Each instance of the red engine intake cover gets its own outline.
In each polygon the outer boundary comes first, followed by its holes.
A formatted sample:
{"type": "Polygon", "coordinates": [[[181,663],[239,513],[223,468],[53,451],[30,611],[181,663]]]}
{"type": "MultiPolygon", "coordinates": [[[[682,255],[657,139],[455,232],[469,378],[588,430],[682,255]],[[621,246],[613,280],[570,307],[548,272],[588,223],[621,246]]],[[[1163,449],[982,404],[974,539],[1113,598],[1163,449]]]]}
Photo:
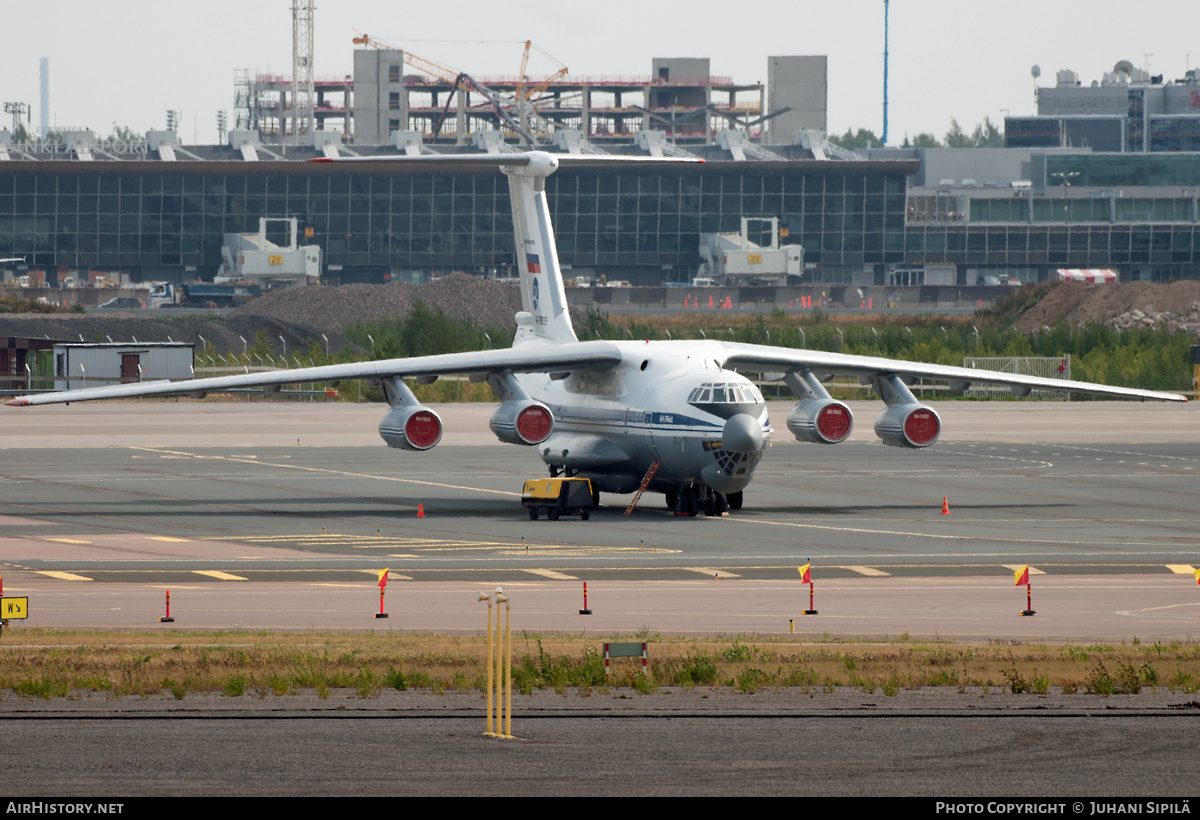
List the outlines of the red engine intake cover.
{"type": "Polygon", "coordinates": [[[905,435],[914,446],[921,447],[928,446],[938,439],[940,432],[940,422],[936,414],[930,410],[923,408],[918,408],[909,413],[905,419],[903,427],[905,435]]]}
{"type": "Polygon", "coordinates": [[[515,427],[517,433],[521,439],[530,444],[537,444],[543,441],[550,435],[553,425],[551,414],[542,406],[529,406],[521,411],[516,418],[515,427]]]}
{"type": "Polygon", "coordinates": [[[831,443],[838,443],[845,439],[850,433],[852,426],[852,418],[846,407],[839,404],[829,404],[820,410],[816,420],[816,426],[821,436],[831,443]]]}
{"type": "Polygon", "coordinates": [[[412,414],[405,423],[405,437],[411,445],[419,449],[427,449],[433,446],[439,441],[441,433],[441,425],[439,419],[431,413],[423,411],[412,414]]]}

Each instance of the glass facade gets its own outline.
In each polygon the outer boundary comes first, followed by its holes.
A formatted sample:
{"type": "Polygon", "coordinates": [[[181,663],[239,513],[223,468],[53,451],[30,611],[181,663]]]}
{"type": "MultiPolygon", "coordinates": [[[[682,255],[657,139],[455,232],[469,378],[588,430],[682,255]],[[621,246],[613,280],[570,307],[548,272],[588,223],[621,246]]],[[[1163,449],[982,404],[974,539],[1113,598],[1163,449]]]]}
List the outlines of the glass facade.
{"type": "Polygon", "coordinates": [[[1104,188],[1146,186],[1200,186],[1200,154],[1190,153],[1178,154],[1144,154],[1104,155],[1072,154],[1063,155],[1045,154],[1043,166],[1036,161],[1033,165],[1036,174],[1044,166],[1044,174],[1034,180],[1034,185],[1052,187],[1057,178],[1055,174],[1079,174],[1071,177],[1071,186],[1104,188]]]}
{"type": "MultiPolygon", "coordinates": [[[[509,263],[514,258],[507,181],[496,173],[424,173],[299,163],[264,163],[254,168],[228,163],[190,163],[167,167],[160,163],[93,164],[15,163],[0,169],[0,255],[26,256],[32,266],[110,269],[140,267],[218,267],[224,233],[257,232],[259,216],[295,216],[325,250],[327,264],[347,267],[446,268],[490,267],[509,263]]],[[[810,163],[755,163],[756,168],[718,162],[689,168],[621,173],[591,169],[562,169],[546,182],[562,262],[578,267],[695,265],[701,232],[738,232],[741,217],[780,217],[793,242],[804,244],[807,261],[837,265],[901,262],[904,242],[905,174],[915,172],[915,163],[810,163]]]]}
{"type": "MultiPolygon", "coordinates": [[[[670,279],[682,279],[699,264],[699,235],[738,232],[741,217],[779,217],[789,242],[804,246],[809,282],[845,282],[866,266],[953,263],[994,267],[1064,267],[1123,266],[1146,278],[1200,275],[1200,226],[1196,195],[1063,197],[1055,185],[1032,197],[907,196],[906,179],[920,168],[916,161],[834,162],[724,162],[690,166],[643,165],[637,173],[589,167],[562,168],[546,182],[562,262],[575,268],[634,269],[647,280],[671,267],[670,279]]],[[[21,256],[32,269],[153,270],[157,279],[170,269],[216,272],[225,233],[257,233],[259,216],[296,217],[325,251],[326,263],[367,282],[388,270],[411,279],[434,270],[502,270],[514,262],[507,182],[501,174],[468,171],[416,172],[410,168],[318,163],[13,162],[0,164],[0,257],[21,256]]],[[[1200,185],[1200,155],[1046,155],[1034,172],[1072,174],[1072,194],[1086,186],[1114,189],[1144,185],[1200,185]]]]}

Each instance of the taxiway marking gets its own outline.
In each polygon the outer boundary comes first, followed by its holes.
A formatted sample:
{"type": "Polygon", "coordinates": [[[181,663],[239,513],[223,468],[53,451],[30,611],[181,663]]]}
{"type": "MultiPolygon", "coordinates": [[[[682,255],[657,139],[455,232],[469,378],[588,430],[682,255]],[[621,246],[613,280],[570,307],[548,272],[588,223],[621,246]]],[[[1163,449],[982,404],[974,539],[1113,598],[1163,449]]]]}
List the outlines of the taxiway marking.
{"type": "Polygon", "coordinates": [[[132,447],[131,449],[154,453],[211,460],[220,460],[259,465],[267,465],[277,468],[369,479],[475,492],[515,497],[513,491],[503,491],[388,476],[383,476],[290,464],[281,464],[274,461],[263,461],[243,456],[228,456],[202,455],[181,451],[164,450],[160,448],[132,447]]]}
{"type": "Polygon", "coordinates": [[[712,568],[700,567],[681,567],[678,569],[700,573],[711,577],[715,576],[719,578],[737,578],[742,577],[737,574],[712,568]]]}
{"type": "Polygon", "coordinates": [[[522,571],[545,577],[554,580],[579,580],[577,577],[546,569],[529,568],[522,571]]]}
{"type": "Polygon", "coordinates": [[[220,580],[237,581],[247,581],[247,578],[220,571],[212,570],[194,570],[193,573],[210,577],[220,580]]]}
{"type": "Polygon", "coordinates": [[[856,572],[864,576],[877,577],[890,577],[890,573],[872,567],[864,566],[840,566],[839,568],[856,572]]]}

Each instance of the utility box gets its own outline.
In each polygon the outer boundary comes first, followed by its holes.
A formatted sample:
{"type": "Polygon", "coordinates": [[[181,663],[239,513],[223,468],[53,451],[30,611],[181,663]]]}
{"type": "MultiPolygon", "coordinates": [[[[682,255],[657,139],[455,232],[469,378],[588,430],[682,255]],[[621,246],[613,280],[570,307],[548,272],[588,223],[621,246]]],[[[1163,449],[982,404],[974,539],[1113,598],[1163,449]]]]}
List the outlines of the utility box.
{"type": "Polygon", "coordinates": [[[551,520],[557,520],[562,515],[580,514],[582,520],[588,520],[591,510],[596,505],[591,482],[586,478],[549,478],[526,481],[522,492],[522,502],[528,511],[531,520],[537,520],[540,514],[544,514],[551,520]]]}

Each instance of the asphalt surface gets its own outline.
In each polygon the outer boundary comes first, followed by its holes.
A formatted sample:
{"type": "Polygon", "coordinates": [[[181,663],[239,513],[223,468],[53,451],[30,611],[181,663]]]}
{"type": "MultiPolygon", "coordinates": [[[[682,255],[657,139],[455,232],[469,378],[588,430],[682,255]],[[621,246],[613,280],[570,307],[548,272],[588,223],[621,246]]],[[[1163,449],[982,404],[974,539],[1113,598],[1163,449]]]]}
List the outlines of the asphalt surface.
{"type": "MultiPolygon", "coordinates": [[[[928,634],[963,637],[1136,635],[1186,638],[1196,633],[1198,600],[1191,568],[1200,561],[1197,498],[1200,442],[1193,405],[945,403],[943,442],[923,452],[887,448],[872,439],[869,403],[857,408],[860,426],[849,442],[831,448],[777,440],[759,469],[742,510],[720,518],[677,518],[652,494],[628,517],[623,512],[629,497],[607,496],[591,520],[529,521],[517,499],[523,479],[541,474],[540,461],[527,449],[495,444],[485,427],[489,407],[443,407],[448,441],[428,454],[389,450],[373,434],[380,408],[354,405],[127,403],[9,411],[0,467],[0,562],[8,595],[31,595],[29,625],[130,626],[145,622],[171,587],[182,622],[195,627],[362,628],[363,600],[373,612],[376,573],[391,569],[391,599],[406,628],[474,631],[478,614],[453,603],[480,585],[522,590],[527,625],[541,629],[577,628],[583,582],[589,582],[596,616],[585,628],[713,632],[815,630],[847,635],[928,634]],[[1024,590],[1013,589],[1012,570],[1032,566],[1035,618],[1009,622],[1025,605],[1024,590]],[[811,560],[820,621],[800,615],[809,606],[796,567],[811,560]]],[[[778,431],[786,405],[772,409],[778,431]]]]}
{"type": "Polygon", "coordinates": [[[488,795],[503,796],[890,795],[927,797],[912,807],[935,814],[935,801],[978,796],[1017,805],[1041,798],[1068,798],[1064,813],[1089,815],[1098,796],[1164,798],[1190,812],[1200,749],[1194,741],[1200,705],[1175,693],[1104,699],[1082,695],[1009,695],[998,692],[903,691],[894,698],[847,689],[832,693],[791,690],[750,695],[701,688],[640,695],[598,692],[517,696],[513,705],[512,740],[485,738],[485,705],[479,693],[436,696],[391,691],[366,701],[340,691],[323,700],[310,695],[266,699],[207,697],[64,701],[0,701],[7,751],[3,791],[14,796],[227,795],[488,795]],[[1076,812],[1070,797],[1091,795],[1076,812]]]}
{"type": "MultiPolygon", "coordinates": [[[[977,640],[1195,639],[1200,596],[1190,570],[1200,559],[1197,499],[1200,441],[1195,405],[1015,403],[943,403],[944,440],[921,453],[883,448],[870,433],[877,406],[857,402],[858,429],[847,443],[828,448],[783,441],[786,404],[771,408],[777,435],[740,512],[718,519],[675,519],[652,496],[628,518],[617,496],[589,520],[529,521],[516,498],[523,479],[544,474],[532,452],[494,443],[486,424],[490,408],[444,407],[445,442],[426,455],[387,450],[375,434],[381,406],[185,402],[83,405],[6,411],[0,431],[0,567],[6,596],[29,596],[31,617],[10,627],[482,631],[485,613],[475,594],[502,585],[513,601],[513,629],[613,635],[634,632],[938,637],[977,640]],[[1032,566],[1035,617],[1021,617],[1026,591],[1013,585],[1012,566],[1032,566]],[[811,558],[818,615],[804,616],[810,600],[795,567],[811,558]],[[386,620],[377,619],[376,572],[390,567],[386,620]],[[582,581],[588,581],[592,616],[580,616],[582,581]],[[176,623],[159,625],[167,587],[176,623]]],[[[108,795],[917,795],[931,814],[938,799],[1004,795],[1006,803],[1065,797],[1065,812],[1091,815],[1095,799],[1180,798],[1193,792],[1200,751],[1194,741],[1200,702],[1164,689],[1130,698],[922,689],[889,697],[844,688],[836,692],[787,690],[750,695],[721,690],[549,694],[516,698],[512,740],[483,739],[483,703],[478,694],[385,693],[366,702],[348,693],[275,697],[33,700],[2,696],[6,795],[102,797],[108,795]]],[[[1188,800],[1173,799],[1167,812],[1191,811],[1188,800]]]]}

